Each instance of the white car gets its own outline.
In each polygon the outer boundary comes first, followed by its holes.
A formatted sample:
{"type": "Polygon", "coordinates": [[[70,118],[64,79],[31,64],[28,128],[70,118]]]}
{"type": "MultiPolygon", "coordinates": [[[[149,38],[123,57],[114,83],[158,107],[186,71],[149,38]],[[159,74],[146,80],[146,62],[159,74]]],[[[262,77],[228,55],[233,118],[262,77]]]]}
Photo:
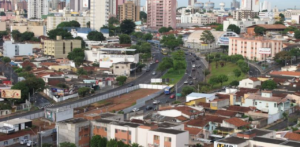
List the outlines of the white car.
{"type": "Polygon", "coordinates": [[[132,111],[135,112],[139,111],[139,108],[133,108],[132,111]]]}
{"type": "Polygon", "coordinates": [[[28,140],[26,139],[24,139],[20,141],[20,144],[27,144],[28,140]]]}
{"type": "Polygon", "coordinates": [[[36,145],[36,142],[34,142],[30,140],[27,142],[27,146],[29,147],[33,145],[31,144],[36,145]]]}
{"type": "Polygon", "coordinates": [[[183,84],[188,84],[188,80],[187,80],[183,82],[185,83],[183,84]]]}
{"type": "Polygon", "coordinates": [[[155,70],[152,74],[152,75],[156,75],[156,74],[155,70]]]}
{"type": "Polygon", "coordinates": [[[160,101],[159,100],[155,100],[154,99],[153,104],[155,104],[155,105],[160,103],[160,101]]]}

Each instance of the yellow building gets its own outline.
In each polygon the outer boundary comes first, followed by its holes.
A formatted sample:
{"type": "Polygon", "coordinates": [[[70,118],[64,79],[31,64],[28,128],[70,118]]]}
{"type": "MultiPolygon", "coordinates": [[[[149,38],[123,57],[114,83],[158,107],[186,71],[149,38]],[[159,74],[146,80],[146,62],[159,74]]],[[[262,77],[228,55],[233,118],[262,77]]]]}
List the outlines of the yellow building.
{"type": "Polygon", "coordinates": [[[21,25],[14,25],[16,26],[11,26],[11,30],[17,30],[21,33],[23,33],[27,31],[29,32],[33,32],[34,34],[34,36],[38,37],[44,35],[45,35],[45,27],[43,26],[37,26],[21,25]]]}
{"type": "Polygon", "coordinates": [[[69,65],[51,65],[53,66],[49,66],[49,69],[56,71],[66,70],[70,71],[71,70],[71,66],[69,65]]]}
{"type": "Polygon", "coordinates": [[[206,98],[204,96],[203,98],[195,99],[185,103],[187,104],[185,105],[192,106],[196,105],[201,102],[205,103],[206,102],[206,98]]]}
{"type": "Polygon", "coordinates": [[[73,51],[73,49],[77,48],[81,48],[81,40],[69,39],[71,40],[63,40],[61,36],[57,36],[56,40],[44,40],[44,54],[49,56],[53,56],[55,58],[66,58],[69,52],[73,51]]]}
{"type": "Polygon", "coordinates": [[[122,5],[119,5],[118,8],[118,17],[120,21],[120,22],[126,19],[127,19],[131,20],[135,22],[135,21],[139,21],[140,19],[140,7],[136,5],[134,5],[136,4],[132,2],[134,1],[128,1],[122,5]]]}
{"type": "Polygon", "coordinates": [[[0,31],[6,31],[6,22],[4,21],[5,22],[0,22],[0,31]]]}

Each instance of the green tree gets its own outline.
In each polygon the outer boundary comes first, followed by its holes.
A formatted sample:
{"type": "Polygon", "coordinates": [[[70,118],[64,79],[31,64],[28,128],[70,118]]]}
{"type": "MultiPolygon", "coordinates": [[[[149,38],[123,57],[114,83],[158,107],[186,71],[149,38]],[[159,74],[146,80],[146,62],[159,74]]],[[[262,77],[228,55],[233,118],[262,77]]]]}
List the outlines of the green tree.
{"type": "Polygon", "coordinates": [[[2,61],[6,64],[11,62],[11,59],[8,57],[4,57],[3,56],[2,61]]]}
{"type": "Polygon", "coordinates": [[[164,57],[162,61],[162,62],[159,63],[157,70],[160,71],[167,71],[165,70],[169,69],[173,67],[173,60],[169,57],[164,57]]]}
{"type": "Polygon", "coordinates": [[[142,38],[144,34],[141,32],[133,32],[132,35],[133,36],[138,39],[141,39],[142,38]]]}
{"type": "Polygon", "coordinates": [[[86,44],[82,37],[78,36],[73,39],[81,40],[81,48],[86,48],[86,44]]]}
{"type": "Polygon", "coordinates": [[[281,23],[282,22],[286,21],[285,20],[285,18],[284,14],[280,13],[279,15],[281,23]]]}
{"type": "Polygon", "coordinates": [[[295,32],[294,30],[294,36],[296,39],[300,39],[300,30],[296,30],[295,32]]]}
{"type": "Polygon", "coordinates": [[[27,41],[31,40],[34,36],[34,33],[33,32],[29,32],[25,31],[27,32],[22,33],[19,41],[24,42],[22,41],[27,41]]]}
{"type": "Polygon", "coordinates": [[[118,19],[115,17],[110,17],[108,21],[110,25],[111,24],[114,25],[115,24],[119,24],[120,23],[119,19],[118,19]]]}
{"type": "Polygon", "coordinates": [[[33,37],[30,39],[31,41],[40,42],[40,39],[36,37],[33,37]]]}
{"type": "Polygon", "coordinates": [[[182,89],[182,94],[184,97],[195,91],[195,89],[191,86],[184,86],[182,89]]]}
{"type": "Polygon", "coordinates": [[[129,35],[125,34],[121,34],[120,36],[119,34],[119,43],[122,44],[131,44],[131,39],[129,35]]]}
{"type": "Polygon", "coordinates": [[[293,31],[293,32],[299,29],[293,26],[290,26],[286,28],[283,32],[283,34],[287,34],[288,31],[293,31]]]}
{"type": "Polygon", "coordinates": [[[104,41],[106,39],[101,32],[96,31],[92,31],[88,33],[87,38],[88,39],[94,41],[104,41]]]}
{"type": "Polygon", "coordinates": [[[222,87],[223,85],[223,83],[228,81],[228,76],[223,74],[222,74],[218,76],[218,80],[221,84],[222,87]]]}
{"type": "Polygon", "coordinates": [[[209,69],[205,69],[204,71],[203,69],[203,73],[205,77],[205,83],[206,81],[206,76],[210,74],[210,73],[209,69]]]}
{"type": "Polygon", "coordinates": [[[210,77],[208,82],[211,86],[212,89],[213,87],[213,86],[219,83],[220,83],[219,78],[217,76],[213,76],[211,77],[210,77]]]}
{"type": "Polygon", "coordinates": [[[33,92],[34,89],[35,93],[37,91],[43,91],[45,88],[45,83],[43,79],[35,77],[28,77],[27,79],[26,77],[25,83],[31,92],[33,92]]]}
{"type": "Polygon", "coordinates": [[[74,20],[67,22],[61,22],[57,27],[57,28],[70,27],[80,27],[81,26],[80,23],[74,20]]]}
{"type": "Polygon", "coordinates": [[[143,147],[138,144],[138,143],[134,143],[130,146],[133,147],[143,147]]]}
{"type": "Polygon", "coordinates": [[[60,147],[75,147],[77,146],[73,143],[67,142],[62,142],[64,143],[60,143],[60,147]]]}
{"type": "Polygon", "coordinates": [[[230,24],[227,29],[228,30],[232,31],[238,34],[240,34],[240,28],[237,26],[233,24],[230,24]]]}
{"type": "Polygon", "coordinates": [[[143,20],[141,21],[146,22],[147,20],[147,15],[144,11],[140,11],[140,20],[143,20]]]}
{"type": "Polygon", "coordinates": [[[106,147],[107,145],[107,139],[98,135],[96,135],[92,137],[90,141],[90,147],[106,147]]]}
{"type": "Polygon", "coordinates": [[[116,82],[117,81],[119,85],[122,85],[126,82],[127,78],[126,76],[119,76],[116,78],[116,82]]]}
{"type": "Polygon", "coordinates": [[[277,21],[273,24],[280,24],[284,25],[285,24],[281,21],[277,21]]]}
{"type": "Polygon", "coordinates": [[[229,84],[232,86],[238,86],[239,85],[239,81],[235,81],[237,80],[233,81],[229,84]]]}
{"type": "Polygon", "coordinates": [[[12,37],[15,42],[19,42],[20,41],[21,33],[17,30],[13,30],[11,33],[12,37]]]}
{"type": "Polygon", "coordinates": [[[276,53],[274,59],[278,64],[285,65],[285,61],[288,60],[292,59],[291,58],[291,54],[287,51],[280,51],[282,52],[278,52],[277,55],[276,53]]]}
{"type": "Polygon", "coordinates": [[[79,96],[83,97],[90,92],[91,89],[88,87],[82,87],[78,89],[78,92],[79,96]]]}
{"type": "Polygon", "coordinates": [[[4,36],[8,35],[7,31],[0,31],[0,40],[2,40],[3,36],[4,36]]]}
{"type": "Polygon", "coordinates": [[[89,29],[90,27],[90,22],[89,20],[86,24],[89,29]]]}
{"type": "Polygon", "coordinates": [[[129,34],[128,35],[132,33],[133,32],[134,32],[136,25],[132,20],[126,19],[120,24],[120,26],[121,32],[125,34],[129,34]]]}
{"type": "Polygon", "coordinates": [[[268,81],[264,81],[262,84],[261,88],[264,89],[268,90],[272,90],[276,88],[277,88],[277,83],[272,80],[266,80],[268,81]]]}
{"type": "Polygon", "coordinates": [[[32,66],[26,66],[23,68],[25,72],[26,70],[28,72],[32,70],[32,66]]]}
{"type": "Polygon", "coordinates": [[[18,82],[11,87],[11,89],[20,90],[21,90],[21,99],[19,99],[15,100],[19,103],[21,103],[25,102],[26,99],[28,99],[28,95],[30,91],[28,90],[30,90],[26,83],[24,82],[26,81],[20,81],[22,82],[18,82]]]}
{"type": "Polygon", "coordinates": [[[76,48],[71,52],[69,52],[67,57],[69,60],[73,60],[75,64],[76,67],[79,67],[84,61],[85,53],[84,55],[84,50],[80,48],[76,48]]]}
{"type": "Polygon", "coordinates": [[[258,35],[264,35],[264,34],[266,30],[266,29],[262,27],[257,26],[254,28],[254,32],[258,35]]]}
{"type": "Polygon", "coordinates": [[[300,55],[300,48],[292,48],[289,52],[291,56],[295,56],[296,58],[297,60],[300,55]]]}
{"type": "Polygon", "coordinates": [[[165,33],[171,31],[169,30],[173,30],[173,28],[171,27],[166,28],[168,27],[162,27],[159,29],[159,33],[165,33]]]}
{"type": "Polygon", "coordinates": [[[207,30],[206,30],[202,32],[200,39],[202,41],[206,44],[210,44],[214,42],[215,42],[215,38],[212,34],[211,31],[207,30]]]}
{"type": "Polygon", "coordinates": [[[223,31],[223,24],[219,24],[216,28],[216,31],[223,31]]]}
{"type": "Polygon", "coordinates": [[[44,143],[43,142],[42,147],[52,147],[53,145],[48,143],[44,143]]]}
{"type": "Polygon", "coordinates": [[[150,33],[146,33],[148,34],[144,34],[142,38],[145,40],[152,40],[153,39],[153,35],[150,33]]]}
{"type": "Polygon", "coordinates": [[[61,36],[63,40],[64,39],[73,39],[72,34],[66,30],[61,28],[55,28],[57,29],[53,29],[49,31],[48,32],[47,34],[50,39],[56,39],[57,36],[61,36]]]}
{"type": "Polygon", "coordinates": [[[87,71],[82,68],[80,68],[77,70],[77,74],[80,75],[87,75],[88,74],[87,71]]]}
{"type": "Polygon", "coordinates": [[[174,60],[174,70],[177,70],[179,73],[180,69],[186,69],[186,65],[184,61],[182,61],[174,60]]]}
{"type": "Polygon", "coordinates": [[[233,70],[233,72],[235,76],[236,78],[237,76],[237,78],[241,76],[241,71],[237,69],[233,70]]]}
{"type": "Polygon", "coordinates": [[[180,43],[176,38],[174,35],[166,35],[168,36],[163,36],[162,40],[159,42],[161,43],[165,46],[171,50],[173,50],[180,45],[180,43]]]}
{"type": "Polygon", "coordinates": [[[3,12],[0,12],[0,16],[5,16],[7,15],[3,12]]]}

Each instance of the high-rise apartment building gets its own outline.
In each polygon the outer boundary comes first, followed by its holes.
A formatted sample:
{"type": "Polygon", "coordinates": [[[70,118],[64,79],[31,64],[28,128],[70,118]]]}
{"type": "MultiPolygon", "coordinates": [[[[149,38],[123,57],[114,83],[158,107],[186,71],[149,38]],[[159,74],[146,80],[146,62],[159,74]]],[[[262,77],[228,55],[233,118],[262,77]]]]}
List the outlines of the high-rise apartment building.
{"type": "Polygon", "coordinates": [[[147,15],[148,13],[147,20],[147,26],[154,29],[158,29],[162,27],[169,27],[176,28],[176,0],[148,0],[147,3],[147,15]]]}
{"type": "Polygon", "coordinates": [[[60,1],[57,6],[57,10],[63,10],[66,6],[66,2],[64,1],[60,1]]]}
{"type": "Polygon", "coordinates": [[[95,30],[100,31],[100,28],[104,26],[102,25],[106,25],[108,24],[109,14],[109,0],[91,0],[90,3],[90,26],[92,30],[95,30]]]}
{"type": "Polygon", "coordinates": [[[112,16],[116,16],[117,14],[118,4],[118,0],[110,0],[109,3],[109,15],[112,16]]]}
{"type": "Polygon", "coordinates": [[[118,18],[120,22],[126,19],[129,19],[135,21],[139,21],[139,15],[137,15],[141,12],[137,11],[140,9],[138,5],[137,7],[133,2],[134,1],[128,1],[122,5],[119,5],[118,8],[118,18]]]}
{"type": "Polygon", "coordinates": [[[235,0],[233,0],[231,3],[231,9],[234,10],[241,8],[240,7],[240,2],[239,2],[235,0]]]}
{"type": "Polygon", "coordinates": [[[189,0],[188,3],[189,6],[193,6],[194,4],[195,2],[196,4],[197,0],[189,0]]]}
{"type": "Polygon", "coordinates": [[[243,10],[250,10],[255,12],[259,12],[260,10],[260,0],[242,0],[241,2],[240,9],[243,10]]]}
{"type": "Polygon", "coordinates": [[[58,7],[59,0],[52,0],[51,5],[52,10],[57,10],[57,5],[58,7]]]}
{"type": "Polygon", "coordinates": [[[3,8],[5,12],[6,11],[12,10],[12,5],[11,1],[7,0],[3,0],[1,1],[0,2],[0,8],[3,8]]]}
{"type": "Polygon", "coordinates": [[[89,9],[90,5],[90,0],[70,0],[70,9],[76,12],[81,12],[86,10],[89,9]]]}
{"type": "Polygon", "coordinates": [[[135,4],[136,8],[136,21],[139,21],[140,19],[140,8],[141,4],[140,6],[140,0],[128,0],[126,1],[131,1],[135,4]]]}
{"type": "Polygon", "coordinates": [[[19,1],[17,4],[17,9],[20,10],[27,10],[28,4],[26,0],[21,0],[23,1],[19,1]]]}
{"type": "Polygon", "coordinates": [[[44,15],[47,15],[49,10],[48,5],[48,0],[28,0],[28,16],[29,20],[31,18],[41,18],[43,14],[44,15]]]}

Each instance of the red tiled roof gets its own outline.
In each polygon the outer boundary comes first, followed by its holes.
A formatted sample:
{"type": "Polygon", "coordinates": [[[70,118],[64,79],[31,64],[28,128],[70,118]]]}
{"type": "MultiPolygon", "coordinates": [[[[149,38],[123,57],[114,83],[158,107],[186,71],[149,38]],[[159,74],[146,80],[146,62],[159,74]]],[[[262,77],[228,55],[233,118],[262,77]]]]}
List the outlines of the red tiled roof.
{"type": "Polygon", "coordinates": [[[230,98],[230,95],[228,94],[216,94],[216,97],[220,98],[218,99],[223,99],[230,98]]]}
{"type": "Polygon", "coordinates": [[[197,135],[202,132],[204,131],[202,129],[194,128],[186,127],[185,125],[184,130],[189,132],[190,135],[197,135]]]}
{"type": "Polygon", "coordinates": [[[39,64],[42,66],[46,66],[59,65],[57,63],[49,62],[43,62],[39,64]]]}
{"type": "Polygon", "coordinates": [[[198,105],[203,107],[206,108],[210,108],[210,103],[199,102],[198,105]]]}
{"type": "Polygon", "coordinates": [[[179,116],[175,118],[183,122],[184,121],[190,120],[189,119],[183,116],[179,116]]]}
{"type": "Polygon", "coordinates": [[[21,64],[23,68],[27,66],[32,66],[30,67],[35,68],[37,66],[29,61],[25,61],[21,64]]]}
{"type": "Polygon", "coordinates": [[[213,114],[221,116],[227,116],[232,117],[237,116],[235,115],[239,112],[230,111],[226,110],[218,110],[213,114]]]}
{"type": "Polygon", "coordinates": [[[159,110],[176,110],[180,111],[185,114],[188,115],[192,115],[201,113],[201,111],[199,111],[190,107],[186,106],[182,106],[178,107],[174,107],[162,108],[159,110]]]}
{"type": "Polygon", "coordinates": [[[244,94],[251,93],[256,93],[260,90],[258,89],[244,88],[240,88],[238,92],[235,93],[237,97],[241,97],[242,96],[243,98],[244,94]]]}
{"type": "Polygon", "coordinates": [[[284,25],[280,24],[257,24],[259,25],[255,25],[247,27],[248,28],[256,26],[262,27],[268,30],[269,29],[284,29],[288,28],[284,25]]]}
{"type": "Polygon", "coordinates": [[[94,71],[96,67],[90,66],[86,66],[81,68],[85,69],[83,70],[90,71],[94,71]]]}
{"type": "Polygon", "coordinates": [[[234,106],[230,106],[226,109],[228,110],[238,112],[242,112],[246,113],[252,110],[250,109],[252,108],[248,107],[234,106]]]}
{"type": "Polygon", "coordinates": [[[224,120],[224,121],[233,125],[237,127],[240,127],[248,125],[249,123],[242,120],[238,118],[234,117],[232,118],[231,118],[224,120]]]}
{"type": "Polygon", "coordinates": [[[300,134],[289,132],[287,132],[285,136],[283,136],[289,140],[300,141],[300,134]]]}
{"type": "Polygon", "coordinates": [[[222,99],[215,99],[211,102],[213,102],[226,101],[226,100],[229,101],[229,98],[224,98],[222,99]]]}
{"type": "Polygon", "coordinates": [[[225,117],[223,117],[211,115],[205,115],[204,117],[200,117],[196,119],[192,120],[188,122],[187,121],[187,125],[194,126],[202,127],[206,125],[207,123],[211,121],[211,122],[222,123],[223,120],[228,119],[225,117]]]}
{"type": "Polygon", "coordinates": [[[255,77],[250,77],[252,78],[248,78],[254,82],[257,81],[258,81],[260,80],[255,77]]]}
{"type": "Polygon", "coordinates": [[[287,101],[287,98],[281,97],[271,96],[273,97],[263,97],[259,94],[248,94],[250,95],[246,98],[249,99],[260,100],[264,101],[268,101],[280,103],[287,101]]]}
{"type": "Polygon", "coordinates": [[[300,72],[286,71],[273,71],[269,73],[272,75],[276,75],[291,76],[300,76],[300,72]]]}

